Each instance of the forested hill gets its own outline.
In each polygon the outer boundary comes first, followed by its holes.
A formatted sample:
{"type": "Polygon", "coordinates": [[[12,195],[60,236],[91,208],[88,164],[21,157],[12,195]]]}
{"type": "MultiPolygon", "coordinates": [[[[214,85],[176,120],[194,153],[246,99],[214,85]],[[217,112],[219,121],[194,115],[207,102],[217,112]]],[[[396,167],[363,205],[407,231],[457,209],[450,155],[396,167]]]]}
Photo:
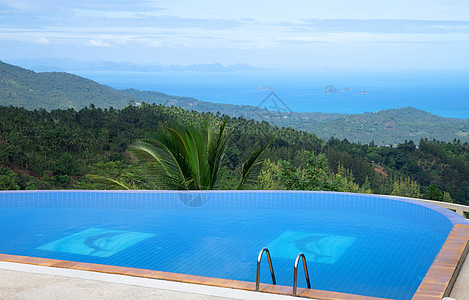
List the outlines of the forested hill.
{"type": "Polygon", "coordinates": [[[328,139],[332,137],[339,139],[346,139],[351,142],[369,143],[373,141],[377,145],[396,145],[411,140],[417,142],[422,138],[450,142],[456,139],[462,141],[469,141],[469,119],[460,119],[444,118],[410,107],[385,110],[371,113],[359,114],[309,113],[299,113],[295,112],[283,113],[261,109],[257,107],[204,102],[190,97],[183,97],[171,96],[158,92],[143,92],[133,89],[128,89],[123,92],[150,103],[154,103],[169,106],[177,106],[190,110],[215,113],[220,112],[231,117],[242,117],[259,121],[265,121],[280,127],[290,127],[316,134],[319,138],[328,139]]]}
{"type": "MultiPolygon", "coordinates": [[[[289,128],[280,129],[265,122],[260,123],[242,118],[227,118],[227,130],[230,136],[217,189],[234,189],[244,161],[261,145],[275,137],[264,156],[265,160],[258,178],[249,184],[246,189],[276,189],[327,190],[357,192],[365,192],[450,201],[467,205],[469,198],[469,143],[462,143],[456,140],[450,143],[421,139],[418,144],[411,142],[400,144],[396,147],[378,147],[373,144],[358,144],[336,139],[322,140],[311,134],[289,128]],[[308,155],[306,149],[315,156],[308,155]]],[[[143,104],[139,106],[128,106],[121,110],[92,107],[77,111],[72,109],[47,111],[43,110],[28,111],[22,108],[0,106],[0,190],[17,189],[101,189],[110,187],[90,181],[86,174],[94,174],[119,179],[126,179],[129,174],[141,172],[140,165],[128,154],[129,145],[142,138],[152,138],[161,131],[163,125],[182,124],[189,126],[200,126],[204,121],[215,126],[221,122],[221,118],[209,113],[198,113],[177,107],[143,104]]]]}
{"type": "Polygon", "coordinates": [[[423,138],[449,142],[455,139],[463,141],[469,141],[469,119],[453,119],[440,117],[421,110],[410,107],[405,108],[384,110],[372,113],[346,115],[324,123],[323,125],[311,129],[299,126],[295,128],[315,132],[319,137],[326,138],[333,137],[341,139],[345,138],[352,142],[368,143],[372,141],[379,145],[394,145],[403,143],[406,141],[417,141],[423,138]]]}
{"type": "Polygon", "coordinates": [[[440,117],[409,107],[355,115],[326,113],[299,113],[293,112],[283,113],[261,109],[255,106],[244,106],[206,102],[188,97],[172,96],[157,92],[144,92],[132,89],[126,90],[118,90],[72,74],[57,72],[38,73],[4,63],[0,61],[0,105],[22,107],[30,110],[43,108],[47,110],[73,108],[78,110],[92,104],[100,108],[122,108],[133,102],[143,102],[182,107],[182,108],[199,112],[221,113],[231,117],[241,117],[258,121],[265,121],[280,127],[290,127],[316,134],[320,138],[328,139],[332,137],[339,139],[346,139],[351,142],[368,143],[372,141],[377,145],[395,145],[411,140],[416,142],[423,138],[449,142],[455,139],[464,142],[469,141],[469,119],[453,119],[440,117]]]}
{"type": "Polygon", "coordinates": [[[98,107],[107,108],[111,107],[120,108],[127,106],[130,101],[135,100],[132,96],[120,92],[112,88],[101,85],[91,80],[67,73],[57,72],[51,72],[39,73],[4,63],[0,61],[0,105],[23,107],[27,109],[38,109],[42,108],[47,110],[72,108],[79,109],[88,106],[92,103],[98,107]]]}

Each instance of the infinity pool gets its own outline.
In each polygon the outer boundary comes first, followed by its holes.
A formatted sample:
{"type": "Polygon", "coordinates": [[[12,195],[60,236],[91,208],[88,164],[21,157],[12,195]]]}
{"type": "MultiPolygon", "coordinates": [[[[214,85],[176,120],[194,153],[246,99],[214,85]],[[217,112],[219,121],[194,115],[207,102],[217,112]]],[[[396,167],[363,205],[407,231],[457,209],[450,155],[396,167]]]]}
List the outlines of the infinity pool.
{"type": "MultiPolygon", "coordinates": [[[[204,192],[192,192],[148,191],[144,192],[88,191],[36,191],[32,192],[0,192],[0,253],[7,254],[155,270],[169,272],[245,281],[255,281],[257,255],[264,246],[270,250],[278,285],[292,286],[294,260],[300,251],[306,256],[313,289],[393,299],[411,299],[432,264],[453,227],[447,215],[457,219],[457,215],[413,201],[383,196],[319,192],[267,192],[263,191],[237,192],[224,191],[204,192]]],[[[261,282],[272,283],[266,260],[262,263],[261,282]]],[[[303,271],[299,269],[299,286],[306,287],[303,271]]]]}

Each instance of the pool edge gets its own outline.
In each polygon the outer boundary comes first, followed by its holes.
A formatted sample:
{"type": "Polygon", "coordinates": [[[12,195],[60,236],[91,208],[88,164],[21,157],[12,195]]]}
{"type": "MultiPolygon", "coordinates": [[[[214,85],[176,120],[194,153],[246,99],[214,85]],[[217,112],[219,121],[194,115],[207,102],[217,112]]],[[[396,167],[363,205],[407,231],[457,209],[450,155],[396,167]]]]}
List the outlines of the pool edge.
{"type": "MultiPolygon", "coordinates": [[[[223,279],[200,276],[143,269],[106,265],[59,260],[6,254],[0,254],[0,261],[33,265],[57,268],[62,268],[103,273],[131,276],[135,277],[148,278],[194,284],[236,289],[248,291],[255,291],[255,283],[235,280],[223,279]]],[[[386,298],[381,298],[336,292],[318,290],[302,288],[298,288],[297,295],[300,297],[318,299],[340,299],[363,300],[367,299],[372,300],[390,300],[386,298]]],[[[275,285],[260,283],[260,292],[292,296],[292,287],[287,286],[275,285]]]]}
{"type": "MultiPolygon", "coordinates": [[[[451,291],[463,264],[469,251],[469,225],[455,224],[438,254],[414,295],[412,300],[439,300],[450,295],[451,291]]],[[[124,267],[50,259],[6,254],[0,254],[0,261],[58,268],[62,268],[104,273],[163,280],[211,286],[244,290],[249,291],[255,291],[255,283],[242,281],[215,278],[135,268],[124,267]]],[[[301,288],[298,288],[298,296],[302,297],[320,299],[368,299],[383,300],[386,298],[380,298],[335,292],[301,288]]],[[[260,288],[260,292],[287,295],[292,295],[292,288],[287,286],[274,285],[261,283],[260,288]]]]}
{"type": "MultiPolygon", "coordinates": [[[[414,295],[412,299],[439,300],[449,295],[457,278],[469,251],[469,226],[467,220],[446,208],[423,202],[419,199],[383,195],[346,193],[339,193],[356,196],[360,195],[377,198],[384,198],[411,203],[431,209],[445,216],[453,225],[445,241],[414,295]]],[[[250,291],[255,291],[255,283],[251,282],[207,277],[134,268],[59,260],[6,254],[0,254],[0,261],[52,267],[122,275],[204,285],[250,291]]],[[[336,292],[298,288],[298,296],[317,299],[386,299],[336,292]]],[[[292,295],[292,287],[267,284],[261,284],[260,292],[284,295],[292,295]]],[[[320,192],[326,194],[336,192],[320,192]]],[[[105,193],[114,191],[101,191],[105,193]]]]}
{"type": "Polygon", "coordinates": [[[449,296],[462,266],[467,256],[469,249],[469,225],[455,224],[452,229],[441,249],[418,288],[412,299],[417,300],[423,299],[430,300],[440,300],[444,297],[449,296]]]}

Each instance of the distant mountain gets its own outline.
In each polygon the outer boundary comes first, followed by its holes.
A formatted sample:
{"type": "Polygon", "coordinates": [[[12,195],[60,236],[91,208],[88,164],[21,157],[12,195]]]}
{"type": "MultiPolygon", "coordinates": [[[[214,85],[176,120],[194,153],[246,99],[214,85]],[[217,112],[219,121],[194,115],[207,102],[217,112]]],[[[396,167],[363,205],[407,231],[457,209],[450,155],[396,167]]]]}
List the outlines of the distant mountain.
{"type": "Polygon", "coordinates": [[[65,109],[69,108],[80,109],[93,103],[98,107],[107,108],[109,107],[120,108],[127,106],[130,101],[137,100],[129,95],[120,92],[110,87],[101,85],[91,80],[67,73],[57,72],[36,73],[36,72],[4,63],[0,61],[0,105],[7,106],[19,106],[30,110],[35,109],[44,108],[48,110],[55,109],[65,109]]]}
{"type": "Polygon", "coordinates": [[[129,62],[97,61],[84,61],[72,59],[56,58],[44,58],[40,59],[25,59],[13,61],[13,63],[33,70],[39,72],[72,71],[90,72],[95,71],[110,71],[133,72],[153,72],[176,71],[214,72],[252,71],[259,70],[263,70],[243,63],[225,66],[218,63],[208,64],[178,65],[169,65],[169,66],[157,63],[149,64],[137,64],[129,62]]]}
{"type": "Polygon", "coordinates": [[[201,112],[221,113],[233,117],[241,117],[258,121],[265,121],[280,127],[289,127],[314,133],[319,137],[327,139],[333,137],[341,140],[345,138],[351,142],[368,143],[372,141],[378,145],[396,145],[408,140],[418,141],[422,138],[450,141],[457,139],[463,141],[469,141],[469,119],[455,119],[439,117],[411,107],[386,110],[362,114],[304,113],[271,111],[258,107],[204,102],[193,98],[173,96],[157,92],[140,91],[132,89],[124,90],[118,90],[75,75],[59,72],[36,73],[32,71],[0,62],[0,105],[7,106],[19,106],[30,110],[42,108],[49,110],[54,109],[80,109],[92,103],[98,107],[105,108],[122,108],[133,102],[137,103],[142,101],[170,106],[179,106],[185,109],[201,112]]]}

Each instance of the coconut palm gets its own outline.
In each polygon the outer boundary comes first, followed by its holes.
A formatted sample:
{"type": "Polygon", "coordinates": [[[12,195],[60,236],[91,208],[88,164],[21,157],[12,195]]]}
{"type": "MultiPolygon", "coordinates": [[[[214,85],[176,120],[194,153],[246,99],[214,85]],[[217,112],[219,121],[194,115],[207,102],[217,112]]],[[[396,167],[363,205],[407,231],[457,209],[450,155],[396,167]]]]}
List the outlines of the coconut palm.
{"type": "MultiPolygon", "coordinates": [[[[206,122],[200,131],[193,127],[178,126],[165,128],[165,134],[159,135],[156,139],[138,141],[130,147],[129,151],[139,159],[144,162],[147,169],[144,173],[144,188],[155,189],[188,190],[213,190],[219,177],[221,163],[224,157],[229,137],[226,131],[226,121],[222,121],[219,128],[210,127],[206,122]]],[[[259,158],[273,139],[265,145],[256,150],[244,165],[241,177],[237,189],[243,188],[246,183],[254,178],[261,165],[259,158]]],[[[113,182],[121,187],[130,188],[121,182],[114,180],[113,182]]]]}

